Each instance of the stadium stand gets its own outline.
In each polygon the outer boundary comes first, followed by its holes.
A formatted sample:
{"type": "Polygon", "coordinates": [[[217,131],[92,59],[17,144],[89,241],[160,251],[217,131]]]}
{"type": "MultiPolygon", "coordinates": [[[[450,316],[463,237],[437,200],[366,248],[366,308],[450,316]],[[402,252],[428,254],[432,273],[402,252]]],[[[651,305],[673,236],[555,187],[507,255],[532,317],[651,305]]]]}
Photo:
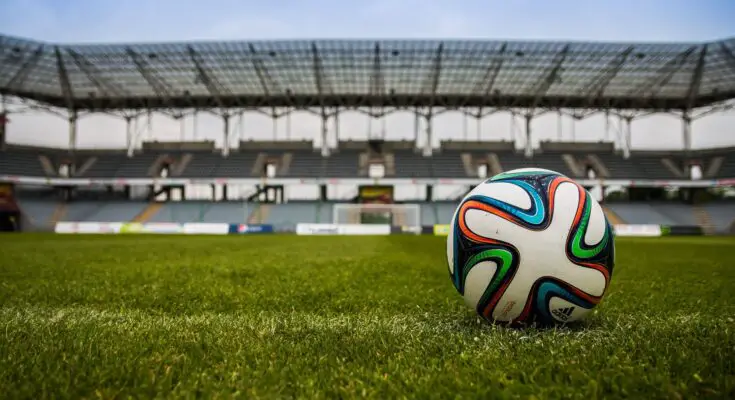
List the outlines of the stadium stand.
{"type": "MultiPolygon", "coordinates": [[[[69,110],[70,149],[33,148],[0,142],[0,178],[18,188],[17,199],[31,229],[51,229],[56,221],[93,221],[265,223],[291,227],[299,222],[327,222],[332,220],[333,202],[324,194],[331,181],[400,185],[418,182],[431,188],[445,183],[468,187],[480,179],[517,168],[537,167],[559,171],[590,186],[616,184],[627,188],[631,199],[608,202],[607,214],[622,223],[642,223],[696,225],[721,234],[732,229],[734,203],[723,200],[702,203],[688,200],[712,188],[731,187],[735,174],[735,148],[657,152],[631,150],[627,139],[617,147],[612,143],[542,142],[536,150],[529,147],[531,142],[442,141],[438,148],[420,148],[418,124],[414,141],[393,141],[386,137],[363,141],[337,141],[336,148],[319,148],[311,141],[244,141],[218,149],[212,141],[128,144],[128,149],[82,150],[76,148],[77,112],[117,112],[133,110],[150,113],[160,109],[320,110],[324,126],[344,108],[383,114],[395,109],[412,110],[429,125],[421,134],[432,144],[432,109],[463,110],[468,115],[478,115],[484,110],[518,112],[518,106],[527,110],[524,134],[532,138],[531,121],[537,111],[572,109],[608,111],[612,108],[651,112],[674,109],[687,115],[696,109],[713,110],[735,97],[735,74],[730,65],[735,39],[703,43],[642,44],[427,41],[299,41],[236,43],[64,45],[0,36],[0,54],[12,54],[13,61],[0,71],[0,95],[21,98],[38,106],[69,110]],[[320,201],[294,201],[259,197],[265,187],[279,191],[298,180],[320,187],[320,201]],[[215,185],[226,191],[228,179],[246,181],[256,194],[232,201],[214,201],[215,185]],[[159,200],[177,189],[185,193],[190,181],[212,186],[212,200],[159,200]],[[679,186],[688,201],[662,201],[659,191],[668,186],[679,186]],[[178,53],[174,65],[160,61],[156,55],[178,53]],[[702,180],[694,182],[689,169],[695,164],[702,169],[702,180]],[[370,176],[375,165],[382,167],[383,177],[370,176]],[[46,189],[30,189],[28,182],[46,189]],[[130,185],[132,179],[146,180],[130,185]]],[[[424,224],[447,224],[451,219],[457,200],[435,200],[428,189],[426,198],[415,198],[424,224]]]]}

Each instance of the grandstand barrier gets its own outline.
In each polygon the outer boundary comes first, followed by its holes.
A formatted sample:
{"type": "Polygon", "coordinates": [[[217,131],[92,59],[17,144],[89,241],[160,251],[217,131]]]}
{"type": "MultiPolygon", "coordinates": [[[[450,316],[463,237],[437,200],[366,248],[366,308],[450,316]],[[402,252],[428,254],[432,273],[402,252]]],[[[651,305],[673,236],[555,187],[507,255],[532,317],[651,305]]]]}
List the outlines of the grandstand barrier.
{"type": "MultiPolygon", "coordinates": [[[[183,234],[206,235],[294,233],[301,235],[422,235],[447,236],[450,231],[450,225],[444,224],[425,226],[391,226],[387,224],[309,224],[305,223],[297,224],[295,228],[291,227],[279,227],[271,225],[251,224],[203,223],[140,223],[118,222],[60,222],[55,225],[54,232],[60,234],[183,234]]],[[[613,226],[614,236],[625,237],[695,236],[705,235],[703,229],[698,226],[666,226],[647,224],[617,224],[613,226]]]]}
{"type": "Polygon", "coordinates": [[[615,224],[613,227],[614,236],[627,237],[659,237],[663,235],[662,229],[660,225],[646,224],[615,224]]]}
{"type": "Polygon", "coordinates": [[[699,226],[662,226],[663,236],[701,236],[705,234],[703,229],[699,226]]]}
{"type": "Polygon", "coordinates": [[[432,231],[433,235],[438,236],[448,236],[450,231],[450,225],[448,224],[437,224],[432,227],[432,231]]]}
{"type": "MultiPolygon", "coordinates": [[[[55,225],[54,232],[61,234],[203,234],[226,235],[230,233],[230,224],[220,223],[139,223],[117,222],[60,222],[55,225]]],[[[260,230],[265,233],[266,227],[260,230]]]]}
{"type": "Polygon", "coordinates": [[[272,225],[252,224],[230,224],[229,229],[229,234],[255,234],[270,233],[274,233],[274,228],[272,225]]]}
{"type": "Polygon", "coordinates": [[[422,226],[391,226],[391,235],[398,234],[409,234],[418,235],[432,232],[426,232],[426,227],[422,226]]]}
{"type": "Polygon", "coordinates": [[[299,235],[390,235],[392,230],[390,225],[386,224],[302,224],[304,223],[296,225],[296,234],[299,235]]]}
{"type": "MultiPolygon", "coordinates": [[[[662,236],[662,230],[660,225],[636,225],[621,224],[612,226],[616,236],[645,237],[655,237],[662,236]]],[[[450,225],[446,224],[433,225],[433,234],[436,236],[447,236],[450,231],[450,225]]]]}
{"type": "Polygon", "coordinates": [[[113,234],[120,233],[123,223],[113,223],[91,222],[60,222],[55,224],[54,232],[61,234],[113,234]]]}

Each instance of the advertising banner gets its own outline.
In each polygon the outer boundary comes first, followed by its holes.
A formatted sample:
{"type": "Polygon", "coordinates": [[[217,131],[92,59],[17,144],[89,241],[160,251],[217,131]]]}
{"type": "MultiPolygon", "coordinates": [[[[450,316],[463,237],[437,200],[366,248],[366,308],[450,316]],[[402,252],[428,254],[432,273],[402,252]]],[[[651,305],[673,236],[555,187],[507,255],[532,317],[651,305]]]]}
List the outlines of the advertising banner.
{"type": "Polygon", "coordinates": [[[338,225],[332,224],[298,224],[295,232],[299,235],[390,235],[391,231],[391,226],[386,224],[342,224],[338,225]]]}
{"type": "Polygon", "coordinates": [[[230,224],[222,223],[185,223],[183,226],[183,233],[188,234],[203,234],[226,235],[229,233],[230,228],[230,224]]]}
{"type": "Polygon", "coordinates": [[[296,229],[296,235],[338,235],[339,233],[337,225],[331,224],[297,224],[296,229]]]}
{"type": "Polygon", "coordinates": [[[391,226],[391,234],[409,234],[420,235],[422,232],[422,227],[420,226],[391,226]]]}
{"type": "Polygon", "coordinates": [[[655,237],[662,236],[662,231],[660,225],[637,225],[617,224],[613,226],[614,233],[616,236],[627,237],[655,237]]]}
{"type": "Polygon", "coordinates": [[[249,224],[231,224],[230,226],[229,233],[234,234],[250,234],[273,233],[274,231],[273,225],[249,224]]]}
{"type": "Polygon", "coordinates": [[[662,234],[665,236],[701,236],[705,234],[701,226],[668,226],[666,227],[662,227],[662,234]]]}
{"type": "Polygon", "coordinates": [[[141,232],[144,233],[172,234],[176,234],[183,233],[183,225],[176,223],[143,223],[141,232]]]}
{"type": "Polygon", "coordinates": [[[450,231],[450,225],[448,224],[442,224],[438,225],[434,225],[434,229],[433,231],[434,235],[439,236],[448,236],[450,231]]]}
{"type": "Polygon", "coordinates": [[[121,226],[119,233],[127,234],[130,233],[142,233],[143,229],[143,224],[139,223],[122,223],[121,226]]]}
{"type": "Polygon", "coordinates": [[[121,232],[122,223],[112,223],[90,222],[60,222],[55,225],[54,233],[63,234],[115,234],[121,232]]]}

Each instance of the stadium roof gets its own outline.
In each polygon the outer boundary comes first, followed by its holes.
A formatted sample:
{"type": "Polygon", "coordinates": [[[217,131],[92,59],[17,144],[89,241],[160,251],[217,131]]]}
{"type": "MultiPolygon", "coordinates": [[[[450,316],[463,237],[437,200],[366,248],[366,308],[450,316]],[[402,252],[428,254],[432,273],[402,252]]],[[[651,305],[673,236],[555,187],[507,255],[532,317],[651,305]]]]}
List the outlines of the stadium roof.
{"type": "Polygon", "coordinates": [[[74,45],[52,44],[0,35],[0,94],[25,98],[68,109],[89,110],[207,107],[239,108],[256,107],[377,107],[390,106],[419,107],[502,107],[692,109],[735,98],[735,39],[704,43],[609,43],[429,40],[377,40],[260,41],[139,44],[90,44],[74,45]]]}

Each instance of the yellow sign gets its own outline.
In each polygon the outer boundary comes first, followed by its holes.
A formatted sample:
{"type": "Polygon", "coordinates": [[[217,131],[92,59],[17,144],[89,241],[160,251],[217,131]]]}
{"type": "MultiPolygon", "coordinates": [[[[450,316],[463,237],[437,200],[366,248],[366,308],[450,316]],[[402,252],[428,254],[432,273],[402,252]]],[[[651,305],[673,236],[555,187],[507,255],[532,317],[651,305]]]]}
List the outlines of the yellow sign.
{"type": "Polygon", "coordinates": [[[435,237],[436,236],[448,236],[450,231],[450,225],[448,224],[445,224],[441,225],[434,225],[434,229],[433,229],[435,237]]]}

